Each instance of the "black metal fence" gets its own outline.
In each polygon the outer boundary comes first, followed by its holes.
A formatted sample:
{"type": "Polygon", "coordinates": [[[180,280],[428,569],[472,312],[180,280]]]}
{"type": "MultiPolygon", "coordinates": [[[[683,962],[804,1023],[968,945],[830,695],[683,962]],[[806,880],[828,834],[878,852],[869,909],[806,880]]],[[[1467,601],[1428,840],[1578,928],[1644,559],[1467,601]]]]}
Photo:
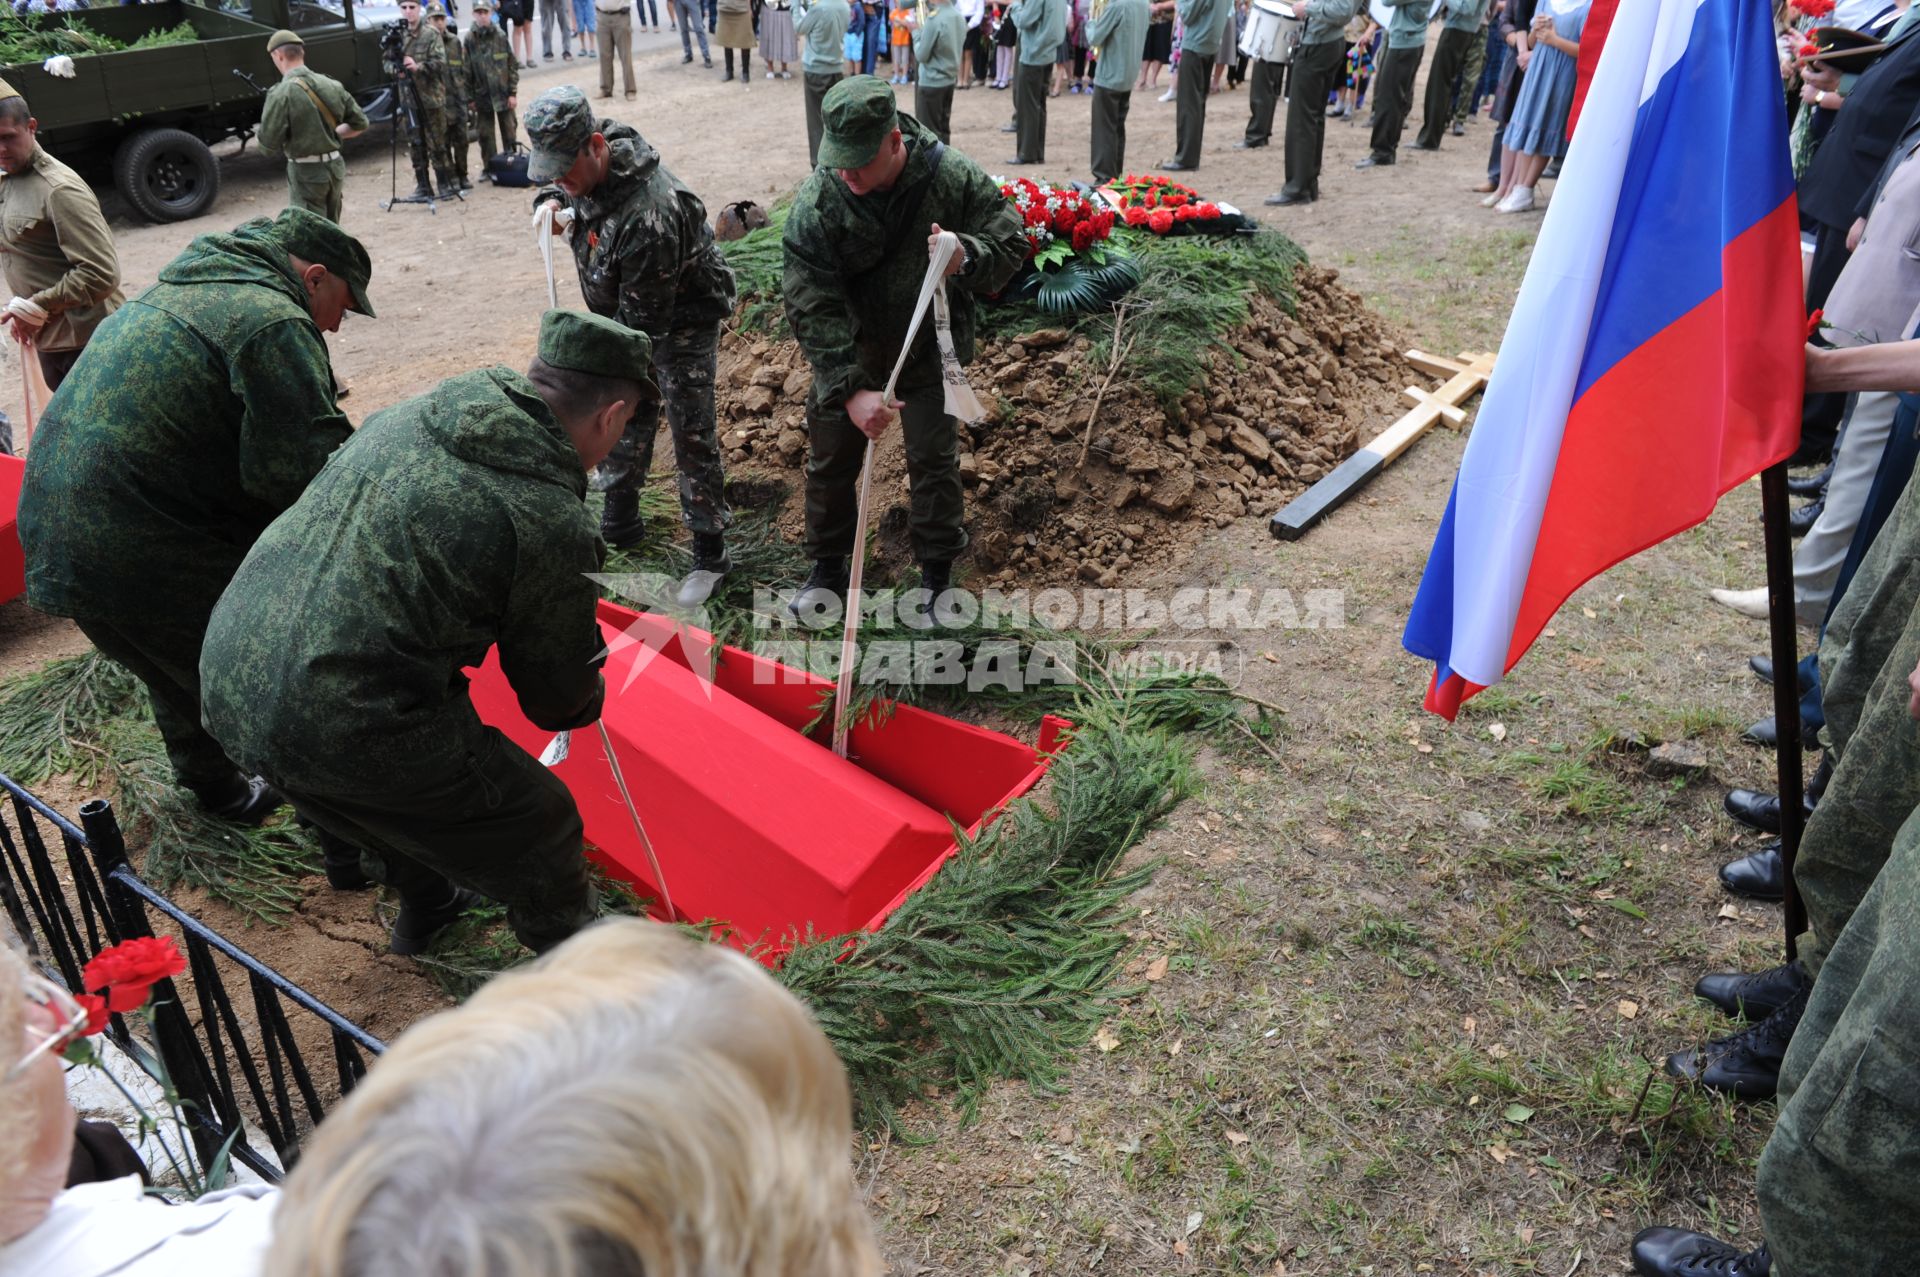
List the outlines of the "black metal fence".
{"type": "Polygon", "coordinates": [[[273,1182],[297,1160],[302,1139],[332,1102],[350,1091],[385,1044],[193,917],[139,878],[128,861],[124,839],[109,802],[95,799],[81,807],[79,828],[9,778],[0,774],[0,909],[72,991],[83,992],[81,969],[96,952],[121,940],[154,935],[155,914],[164,933],[177,935],[189,964],[191,1002],[168,980],[154,986],[152,1040],[136,1036],[122,1016],[113,1016],[106,1035],[156,1079],[170,1081],[179,1097],[202,1168],[231,1140],[230,1157],[273,1182]],[[318,1081],[299,1040],[314,1042],[321,1031],[331,1043],[331,1079],[318,1081]],[[249,1141],[257,1131],[270,1145],[278,1165],[249,1141]],[[51,848],[43,825],[56,836],[60,850],[51,848]]]}

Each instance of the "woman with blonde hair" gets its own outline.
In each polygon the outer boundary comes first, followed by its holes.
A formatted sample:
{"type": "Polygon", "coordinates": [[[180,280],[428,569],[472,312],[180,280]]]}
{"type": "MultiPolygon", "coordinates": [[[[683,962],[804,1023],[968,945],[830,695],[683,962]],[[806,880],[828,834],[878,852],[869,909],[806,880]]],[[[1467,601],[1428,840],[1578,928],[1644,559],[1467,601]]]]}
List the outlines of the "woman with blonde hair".
{"type": "Polygon", "coordinates": [[[496,977],[460,1008],[408,1029],[318,1132],[285,1185],[267,1277],[705,1277],[859,1277],[883,1270],[851,1178],[851,1103],[844,1069],[810,1014],[751,960],[655,924],[620,918],[583,931],[529,967],[496,977]]]}

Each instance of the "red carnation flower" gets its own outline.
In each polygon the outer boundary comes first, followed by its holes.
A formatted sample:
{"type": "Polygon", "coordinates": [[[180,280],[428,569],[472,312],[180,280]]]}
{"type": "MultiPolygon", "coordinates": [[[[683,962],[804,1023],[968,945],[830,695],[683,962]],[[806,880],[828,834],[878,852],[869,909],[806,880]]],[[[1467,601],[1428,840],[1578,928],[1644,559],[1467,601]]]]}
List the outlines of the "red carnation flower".
{"type": "Polygon", "coordinates": [[[1149,221],[1149,214],[1143,207],[1133,206],[1126,209],[1124,215],[1127,225],[1131,227],[1138,227],[1145,224],[1149,221]]]}
{"type": "Polygon", "coordinates": [[[1072,234],[1072,247],[1077,252],[1083,251],[1091,247],[1095,239],[1094,228],[1088,223],[1084,222],[1074,227],[1072,234]]]}
{"type": "Polygon", "coordinates": [[[1823,308],[1818,308],[1808,316],[1805,337],[1807,341],[1811,341],[1824,327],[1823,308]]]}
{"type": "Polygon", "coordinates": [[[1179,193],[1170,193],[1162,197],[1162,206],[1177,208],[1187,203],[1187,196],[1179,193]]]}
{"type": "Polygon", "coordinates": [[[81,994],[76,996],[76,1001],[86,1012],[86,1022],[74,1032],[74,1038],[94,1036],[102,1032],[107,1026],[110,1014],[106,1000],[93,994],[81,994]]]}
{"type": "Polygon", "coordinates": [[[1204,202],[1196,206],[1198,217],[1205,219],[1213,219],[1220,217],[1220,211],[1217,205],[1211,202],[1204,202]]]}
{"type": "Polygon", "coordinates": [[[171,938],[146,937],[126,940],[103,951],[86,965],[82,973],[84,987],[89,990],[104,990],[107,1009],[115,1013],[137,1009],[145,1003],[150,985],[186,970],[186,964],[171,938]]]}
{"type": "Polygon", "coordinates": [[[1162,208],[1153,212],[1148,219],[1149,228],[1155,233],[1164,235],[1170,230],[1174,222],[1174,216],[1171,210],[1162,208]]]}

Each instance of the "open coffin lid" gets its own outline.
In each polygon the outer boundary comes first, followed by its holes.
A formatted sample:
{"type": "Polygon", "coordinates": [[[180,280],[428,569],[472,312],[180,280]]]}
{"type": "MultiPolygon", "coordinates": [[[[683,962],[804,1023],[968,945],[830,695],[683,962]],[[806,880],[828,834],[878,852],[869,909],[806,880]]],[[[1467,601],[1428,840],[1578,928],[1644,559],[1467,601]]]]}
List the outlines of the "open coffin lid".
{"type": "MultiPolygon", "coordinates": [[[[610,651],[605,669],[608,691],[603,718],[681,919],[726,924],[741,944],[763,943],[780,952],[809,930],[826,937],[876,927],[955,850],[954,826],[972,834],[999,808],[1036,784],[1065,740],[1069,724],[1050,715],[1042,724],[1037,750],[1004,734],[900,705],[881,724],[855,724],[846,761],[832,754],[825,722],[805,736],[833,683],[731,646],[714,649],[710,634],[603,601],[598,618],[610,651]],[[701,673],[715,655],[711,681],[701,673]]],[[[597,731],[575,731],[569,756],[553,769],[577,799],[592,856],[615,877],[657,897],[650,866],[615,786],[597,731]]],[[[494,652],[472,676],[471,696],[481,718],[537,757],[552,737],[523,718],[494,652]]]]}

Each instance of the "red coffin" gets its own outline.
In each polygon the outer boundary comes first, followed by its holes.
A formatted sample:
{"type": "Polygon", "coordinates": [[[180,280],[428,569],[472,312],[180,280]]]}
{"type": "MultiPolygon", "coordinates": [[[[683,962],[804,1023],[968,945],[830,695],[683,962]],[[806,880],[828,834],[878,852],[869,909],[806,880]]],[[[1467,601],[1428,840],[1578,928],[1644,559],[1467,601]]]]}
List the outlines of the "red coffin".
{"type": "Polygon", "coordinates": [[[24,556],[17,531],[17,512],[24,480],[25,461],[20,458],[0,453],[0,603],[9,602],[25,593],[24,556]]]}
{"type": "MultiPolygon", "coordinates": [[[[603,601],[598,616],[610,649],[604,721],[680,918],[729,925],[738,941],[784,949],[796,935],[832,936],[876,927],[955,851],[954,827],[975,833],[998,809],[1036,784],[1065,740],[1068,723],[1050,715],[1041,727],[1038,750],[1006,735],[900,705],[879,725],[858,724],[850,733],[849,760],[838,759],[826,744],[827,726],[803,735],[832,683],[733,647],[721,647],[711,682],[696,671],[712,648],[711,635],[603,601]]],[[[569,757],[554,768],[579,803],[591,856],[615,877],[657,897],[651,869],[614,783],[597,730],[575,731],[569,757]]],[[[553,736],[525,720],[492,652],[469,689],[480,717],[537,757],[553,736]]]]}

